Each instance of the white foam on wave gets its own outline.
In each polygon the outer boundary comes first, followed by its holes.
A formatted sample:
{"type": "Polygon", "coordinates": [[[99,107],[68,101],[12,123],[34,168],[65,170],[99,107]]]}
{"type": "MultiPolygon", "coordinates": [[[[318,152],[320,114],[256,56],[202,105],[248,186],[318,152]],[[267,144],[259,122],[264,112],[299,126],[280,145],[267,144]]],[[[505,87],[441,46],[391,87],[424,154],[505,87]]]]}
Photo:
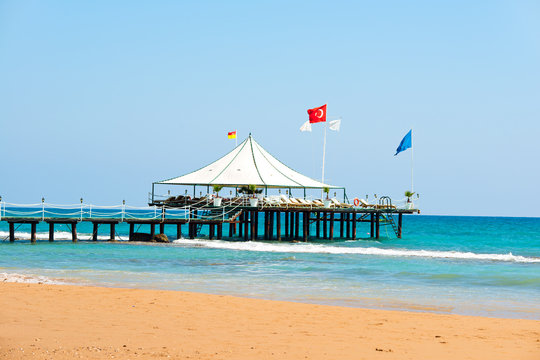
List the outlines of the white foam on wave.
{"type": "Polygon", "coordinates": [[[196,239],[194,240],[182,239],[172,241],[173,243],[185,246],[246,251],[273,252],[300,253],[352,254],[400,257],[416,257],[450,259],[479,260],[530,263],[540,263],[540,258],[536,257],[526,257],[510,253],[504,254],[486,254],[469,252],[447,251],[421,250],[397,249],[389,249],[373,247],[362,248],[360,247],[347,247],[331,246],[320,244],[281,244],[257,242],[233,242],[214,240],[204,240],[196,239]]]}
{"type": "MultiPolygon", "coordinates": [[[[72,240],[72,233],[65,231],[55,231],[54,236],[54,240],[72,240]]],[[[22,240],[30,240],[31,236],[30,232],[15,232],[15,238],[22,240]]],[[[36,240],[49,240],[49,232],[36,232],[36,240]]],[[[77,233],[77,238],[80,240],[92,240],[92,234],[88,233],[77,233]]],[[[9,232],[5,231],[0,231],[0,240],[5,240],[9,239],[9,232]]],[[[98,240],[109,240],[111,236],[107,235],[98,235],[98,240]]],[[[116,240],[127,240],[128,237],[116,236],[116,240]]]]}
{"type": "Polygon", "coordinates": [[[24,283],[45,284],[64,285],[69,283],[61,280],[54,279],[44,276],[33,275],[14,273],[8,273],[2,272],[0,275],[0,282],[24,283]]]}

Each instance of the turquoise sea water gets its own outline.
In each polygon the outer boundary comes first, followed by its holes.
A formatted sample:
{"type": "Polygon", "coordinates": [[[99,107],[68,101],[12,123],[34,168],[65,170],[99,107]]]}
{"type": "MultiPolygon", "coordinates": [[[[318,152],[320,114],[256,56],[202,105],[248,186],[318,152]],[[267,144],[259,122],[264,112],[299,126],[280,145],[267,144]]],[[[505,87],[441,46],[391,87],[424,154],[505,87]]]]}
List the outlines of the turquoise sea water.
{"type": "MultiPolygon", "coordinates": [[[[56,242],[40,241],[32,246],[27,239],[10,244],[7,239],[9,229],[4,221],[0,225],[0,280],[9,281],[44,282],[190,291],[334,305],[533,319],[540,319],[540,218],[455,217],[413,215],[404,217],[403,239],[396,239],[389,229],[382,228],[380,241],[369,239],[368,224],[358,224],[358,235],[362,240],[309,243],[220,241],[203,239],[181,239],[172,244],[154,245],[82,241],[72,245],[68,228],[57,225],[56,242]]],[[[89,222],[78,225],[79,238],[88,239],[92,230],[89,222]]],[[[29,225],[17,229],[17,237],[29,239],[29,225]]],[[[40,223],[38,239],[48,238],[48,226],[40,223]]],[[[121,237],[127,238],[128,226],[122,223],[117,230],[121,237]]],[[[176,227],[165,227],[170,238],[176,238],[176,227]]],[[[109,231],[106,227],[101,230],[105,236],[109,231]]]]}

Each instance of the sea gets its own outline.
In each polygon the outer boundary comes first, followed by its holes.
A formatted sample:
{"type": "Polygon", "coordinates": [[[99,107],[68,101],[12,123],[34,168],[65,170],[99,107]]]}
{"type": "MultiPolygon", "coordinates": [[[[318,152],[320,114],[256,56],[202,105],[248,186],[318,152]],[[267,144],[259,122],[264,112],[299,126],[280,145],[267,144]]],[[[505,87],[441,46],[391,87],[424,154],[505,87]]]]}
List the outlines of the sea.
{"type": "MultiPolygon", "coordinates": [[[[171,244],[153,244],[131,243],[127,241],[129,226],[124,223],[117,225],[117,242],[91,241],[92,224],[84,221],[78,225],[79,243],[71,243],[71,233],[67,225],[57,225],[53,244],[48,241],[48,226],[44,222],[38,225],[38,241],[33,246],[30,242],[29,225],[22,225],[16,231],[17,241],[10,243],[7,222],[0,221],[0,281],[54,284],[69,284],[125,288],[175,290],[338,306],[540,320],[540,218],[478,217],[405,215],[403,221],[403,237],[398,240],[390,227],[381,227],[381,239],[369,238],[369,223],[357,223],[358,240],[344,240],[301,242],[210,240],[206,237],[204,228],[199,239],[176,239],[176,226],[165,226],[165,232],[171,240],[171,244]]],[[[108,239],[109,226],[102,226],[100,240],[108,239]]],[[[150,232],[144,226],[137,231],[150,232]]]]}

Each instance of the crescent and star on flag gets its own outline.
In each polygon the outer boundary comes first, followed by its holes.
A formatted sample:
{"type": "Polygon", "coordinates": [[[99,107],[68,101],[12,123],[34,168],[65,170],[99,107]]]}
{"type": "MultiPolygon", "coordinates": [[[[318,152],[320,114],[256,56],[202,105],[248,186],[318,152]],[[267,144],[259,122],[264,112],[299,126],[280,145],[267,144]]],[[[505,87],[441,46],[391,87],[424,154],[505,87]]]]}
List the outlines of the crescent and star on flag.
{"type": "MultiPolygon", "coordinates": [[[[322,122],[326,122],[327,118],[327,104],[315,108],[309,109],[307,111],[309,118],[299,129],[303,132],[307,131],[310,132],[312,131],[311,124],[316,123],[322,122]]],[[[329,129],[335,131],[339,131],[341,122],[341,119],[337,119],[328,122],[329,129]]]]}

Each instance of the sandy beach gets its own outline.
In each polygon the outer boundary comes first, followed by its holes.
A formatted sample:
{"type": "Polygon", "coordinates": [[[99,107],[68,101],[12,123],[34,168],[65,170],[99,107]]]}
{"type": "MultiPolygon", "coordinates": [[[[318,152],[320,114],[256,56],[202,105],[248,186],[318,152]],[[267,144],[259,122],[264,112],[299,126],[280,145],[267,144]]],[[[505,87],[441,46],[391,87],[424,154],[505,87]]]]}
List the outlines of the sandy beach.
{"type": "Polygon", "coordinates": [[[64,359],[79,358],[96,359],[109,358],[122,359],[145,358],[212,359],[444,359],[540,359],[540,322],[531,320],[500,319],[453,315],[360,309],[262,300],[182,292],[35,284],[1,283],[0,288],[0,357],[8,359],[64,359]]]}

